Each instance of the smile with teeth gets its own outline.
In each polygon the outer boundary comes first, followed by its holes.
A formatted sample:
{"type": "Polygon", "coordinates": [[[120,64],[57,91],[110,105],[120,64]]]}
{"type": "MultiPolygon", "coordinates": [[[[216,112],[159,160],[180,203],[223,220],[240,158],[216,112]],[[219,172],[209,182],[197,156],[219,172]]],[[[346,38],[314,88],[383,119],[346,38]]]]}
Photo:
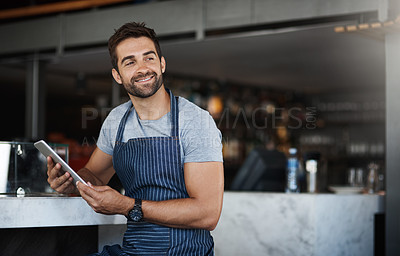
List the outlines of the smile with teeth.
{"type": "Polygon", "coordinates": [[[135,82],[137,82],[141,83],[142,82],[146,82],[150,80],[154,77],[154,75],[150,75],[152,76],[146,77],[142,79],[135,80],[135,82]]]}

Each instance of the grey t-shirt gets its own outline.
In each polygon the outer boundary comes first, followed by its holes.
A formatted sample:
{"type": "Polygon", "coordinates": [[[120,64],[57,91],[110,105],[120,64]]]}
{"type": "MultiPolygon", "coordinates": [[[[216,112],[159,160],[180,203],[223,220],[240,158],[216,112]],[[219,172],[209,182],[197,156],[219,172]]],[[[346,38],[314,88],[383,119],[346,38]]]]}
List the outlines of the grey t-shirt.
{"type": "MultiPolygon", "coordinates": [[[[223,161],[222,154],[222,144],[221,142],[222,136],[210,114],[184,98],[179,97],[178,103],[179,111],[179,133],[182,163],[194,162],[223,161]]],[[[133,107],[128,117],[123,134],[122,142],[127,142],[130,138],[151,137],[160,137],[171,136],[171,120],[172,116],[170,112],[163,116],[157,120],[141,120],[133,107]]],[[[98,148],[108,154],[112,156],[119,124],[124,114],[130,105],[128,101],[112,110],[103,123],[97,143],[98,148]]]]}

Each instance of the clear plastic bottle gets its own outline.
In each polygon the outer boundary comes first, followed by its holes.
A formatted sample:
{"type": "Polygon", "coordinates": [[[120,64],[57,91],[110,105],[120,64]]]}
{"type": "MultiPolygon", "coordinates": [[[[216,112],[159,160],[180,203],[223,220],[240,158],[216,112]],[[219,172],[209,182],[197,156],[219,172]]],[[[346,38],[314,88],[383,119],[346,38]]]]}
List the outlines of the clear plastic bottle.
{"type": "Polygon", "coordinates": [[[289,151],[289,155],[287,163],[287,170],[286,189],[286,193],[299,193],[298,177],[299,167],[299,161],[297,157],[297,149],[295,148],[290,148],[289,151]]]}

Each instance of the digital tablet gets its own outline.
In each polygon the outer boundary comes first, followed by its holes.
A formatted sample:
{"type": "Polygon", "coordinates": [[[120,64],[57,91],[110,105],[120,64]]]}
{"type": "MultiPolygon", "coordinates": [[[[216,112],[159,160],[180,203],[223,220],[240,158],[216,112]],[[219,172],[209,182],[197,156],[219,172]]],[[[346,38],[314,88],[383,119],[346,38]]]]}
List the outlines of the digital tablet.
{"type": "Polygon", "coordinates": [[[75,186],[77,181],[79,181],[86,185],[88,184],[69,166],[45,141],[41,140],[35,143],[34,142],[34,146],[47,158],[49,156],[52,158],[55,163],[59,163],[61,166],[63,171],[66,171],[70,173],[73,178],[75,186]]]}

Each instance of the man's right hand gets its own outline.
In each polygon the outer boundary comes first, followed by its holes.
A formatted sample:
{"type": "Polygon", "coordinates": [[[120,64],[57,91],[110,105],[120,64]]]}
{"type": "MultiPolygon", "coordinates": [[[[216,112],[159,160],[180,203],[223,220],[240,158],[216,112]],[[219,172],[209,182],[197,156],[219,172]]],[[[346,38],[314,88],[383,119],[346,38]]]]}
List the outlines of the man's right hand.
{"type": "Polygon", "coordinates": [[[54,163],[51,157],[47,157],[47,172],[48,178],[47,180],[50,185],[50,187],[59,193],[68,194],[72,193],[79,194],[79,192],[73,183],[73,179],[69,173],[61,170],[61,166],[59,163],[55,164],[54,163]]]}

